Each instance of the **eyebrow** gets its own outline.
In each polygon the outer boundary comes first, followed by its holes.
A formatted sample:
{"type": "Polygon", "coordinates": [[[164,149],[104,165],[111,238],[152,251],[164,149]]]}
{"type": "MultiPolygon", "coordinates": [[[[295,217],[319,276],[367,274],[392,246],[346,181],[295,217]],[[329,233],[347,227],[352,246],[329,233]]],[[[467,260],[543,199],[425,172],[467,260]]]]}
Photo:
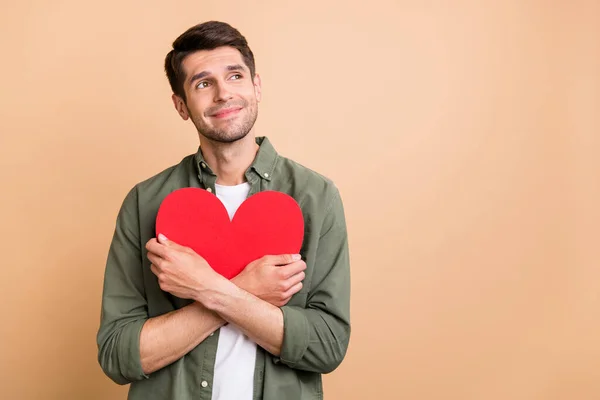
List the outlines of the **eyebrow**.
{"type": "MultiPolygon", "coordinates": [[[[191,85],[196,81],[201,79],[212,74],[211,73],[210,71],[203,71],[201,72],[196,74],[191,77],[190,81],[190,85],[191,85]]],[[[243,65],[239,64],[233,64],[231,65],[227,65],[226,68],[227,71],[245,71],[246,69],[243,65]]]]}

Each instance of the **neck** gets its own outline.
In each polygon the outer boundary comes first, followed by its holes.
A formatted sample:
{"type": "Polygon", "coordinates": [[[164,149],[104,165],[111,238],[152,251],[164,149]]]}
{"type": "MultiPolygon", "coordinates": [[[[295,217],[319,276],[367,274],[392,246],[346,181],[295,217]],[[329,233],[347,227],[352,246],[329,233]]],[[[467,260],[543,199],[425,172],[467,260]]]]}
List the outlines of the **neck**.
{"type": "Polygon", "coordinates": [[[231,186],[240,184],[246,182],[245,173],[254,160],[259,147],[255,140],[254,136],[251,131],[246,137],[235,142],[231,143],[224,143],[212,141],[206,138],[202,138],[202,153],[205,160],[217,176],[217,183],[221,185],[231,186]]]}

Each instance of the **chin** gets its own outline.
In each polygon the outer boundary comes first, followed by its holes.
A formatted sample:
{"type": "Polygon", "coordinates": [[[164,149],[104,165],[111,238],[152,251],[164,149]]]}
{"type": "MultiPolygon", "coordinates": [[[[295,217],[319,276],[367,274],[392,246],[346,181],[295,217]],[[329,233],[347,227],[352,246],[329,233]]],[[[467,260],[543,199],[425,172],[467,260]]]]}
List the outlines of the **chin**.
{"type": "Polygon", "coordinates": [[[212,141],[220,143],[233,143],[241,140],[245,138],[250,132],[230,134],[224,134],[221,132],[218,133],[212,132],[208,134],[203,134],[201,135],[212,141]]]}

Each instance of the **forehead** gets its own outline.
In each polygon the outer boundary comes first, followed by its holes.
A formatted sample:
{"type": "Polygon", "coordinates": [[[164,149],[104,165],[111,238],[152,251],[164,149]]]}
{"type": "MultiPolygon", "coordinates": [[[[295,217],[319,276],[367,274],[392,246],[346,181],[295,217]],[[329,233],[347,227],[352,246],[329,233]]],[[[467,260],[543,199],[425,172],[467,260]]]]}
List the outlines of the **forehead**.
{"type": "Polygon", "coordinates": [[[220,47],[212,50],[200,50],[186,56],[182,63],[183,71],[185,72],[186,80],[195,74],[205,71],[215,73],[225,70],[228,65],[239,64],[245,66],[241,53],[236,49],[232,47],[220,47]]]}

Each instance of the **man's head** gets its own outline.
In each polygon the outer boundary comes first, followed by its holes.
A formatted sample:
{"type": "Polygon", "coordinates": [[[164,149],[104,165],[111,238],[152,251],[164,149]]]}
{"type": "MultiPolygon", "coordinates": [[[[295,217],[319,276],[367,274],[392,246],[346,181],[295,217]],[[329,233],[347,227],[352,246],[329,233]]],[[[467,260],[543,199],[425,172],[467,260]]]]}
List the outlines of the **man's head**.
{"type": "Polygon", "coordinates": [[[173,48],[167,55],[165,61],[165,70],[173,92],[173,102],[178,112],[184,120],[191,119],[202,136],[214,141],[228,143],[244,138],[251,130],[258,115],[258,103],[261,97],[260,78],[255,71],[254,57],[245,38],[234,28],[223,22],[211,21],[191,27],[174,41],[173,48]]]}

